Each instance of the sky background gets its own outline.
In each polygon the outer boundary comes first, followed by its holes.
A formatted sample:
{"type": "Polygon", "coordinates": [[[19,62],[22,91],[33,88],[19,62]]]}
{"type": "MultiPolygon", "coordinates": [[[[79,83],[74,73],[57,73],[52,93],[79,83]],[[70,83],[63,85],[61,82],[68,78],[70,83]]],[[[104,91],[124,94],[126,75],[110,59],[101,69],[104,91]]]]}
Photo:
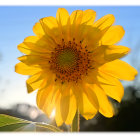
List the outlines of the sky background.
{"type": "MultiPolygon", "coordinates": [[[[91,9],[95,10],[97,14],[96,20],[107,14],[113,14],[116,20],[115,25],[122,25],[125,30],[125,35],[123,39],[119,44],[126,46],[131,48],[131,53],[122,59],[127,62],[136,68],[137,68],[140,60],[140,46],[139,48],[140,40],[140,7],[116,6],[39,6],[16,6],[18,7],[12,6],[0,6],[0,56],[1,54],[0,61],[0,107],[9,107],[14,104],[19,103],[28,103],[32,105],[36,105],[36,92],[30,93],[32,94],[27,94],[26,86],[25,82],[28,77],[23,75],[18,74],[14,72],[15,68],[15,64],[18,63],[17,57],[22,56],[22,53],[17,50],[17,45],[21,43],[25,37],[29,36],[34,35],[32,28],[35,23],[41,18],[49,16],[56,16],[57,9],[60,7],[66,8],[70,14],[75,10],[80,9],[82,10],[91,9]]],[[[130,82],[126,82],[123,84],[127,84],[130,82]]]]}

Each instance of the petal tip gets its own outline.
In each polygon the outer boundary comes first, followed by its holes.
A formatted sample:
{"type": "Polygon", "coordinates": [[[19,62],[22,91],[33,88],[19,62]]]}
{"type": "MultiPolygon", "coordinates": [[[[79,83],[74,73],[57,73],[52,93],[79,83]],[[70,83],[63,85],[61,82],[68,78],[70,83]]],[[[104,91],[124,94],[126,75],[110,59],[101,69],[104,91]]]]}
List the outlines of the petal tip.
{"type": "Polygon", "coordinates": [[[33,92],[33,89],[26,81],[27,91],[29,93],[33,92]]]}

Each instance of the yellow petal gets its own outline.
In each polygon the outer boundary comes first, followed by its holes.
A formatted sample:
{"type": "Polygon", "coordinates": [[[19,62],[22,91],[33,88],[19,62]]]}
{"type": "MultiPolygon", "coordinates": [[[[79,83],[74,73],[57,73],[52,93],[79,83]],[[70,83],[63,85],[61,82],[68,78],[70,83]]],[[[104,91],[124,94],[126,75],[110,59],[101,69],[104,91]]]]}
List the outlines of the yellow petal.
{"type": "Polygon", "coordinates": [[[23,75],[34,75],[34,74],[39,72],[40,71],[42,70],[40,68],[30,67],[25,64],[21,62],[17,64],[16,64],[15,68],[15,72],[16,72],[23,75]]]}
{"type": "MultiPolygon", "coordinates": [[[[28,45],[28,47],[31,51],[30,55],[31,54],[44,55],[47,53],[51,53],[51,51],[55,50],[53,48],[49,46],[50,45],[46,43],[45,45],[41,45],[41,41],[40,40],[40,45],[35,44],[28,42],[23,42],[27,47],[28,45]]],[[[26,52],[25,54],[27,54],[26,52]]],[[[25,49],[25,48],[24,47],[24,49],[25,49]]]]}
{"type": "Polygon", "coordinates": [[[86,9],[88,10],[83,11],[83,17],[81,23],[81,24],[92,25],[94,21],[96,16],[96,12],[95,11],[91,9],[86,9]]]}
{"type": "Polygon", "coordinates": [[[29,93],[30,93],[39,88],[41,87],[39,86],[43,83],[43,79],[41,78],[43,78],[42,73],[40,73],[40,72],[36,74],[27,79],[26,83],[27,87],[28,94],[29,93]]]}
{"type": "MultiPolygon", "coordinates": [[[[115,20],[115,17],[111,14],[109,14],[101,18],[94,23],[92,27],[94,28],[90,31],[89,36],[91,36],[93,39],[93,42],[96,42],[91,44],[96,44],[101,43],[99,41],[109,28],[111,27],[115,20]]],[[[92,41],[92,40],[90,41],[91,43],[92,41]]]]}
{"type": "Polygon", "coordinates": [[[30,36],[25,38],[23,43],[27,45],[28,45],[28,47],[34,51],[41,52],[45,52],[52,51],[55,46],[55,45],[52,41],[50,42],[49,38],[45,37],[47,36],[43,37],[39,38],[39,37],[34,36],[30,36]]]}
{"type": "Polygon", "coordinates": [[[98,85],[94,84],[95,85],[90,85],[90,86],[94,92],[95,92],[99,102],[99,106],[100,106],[99,108],[99,112],[105,116],[108,117],[112,117],[114,113],[113,107],[112,106],[107,97],[105,93],[98,85]]]}
{"type": "Polygon", "coordinates": [[[55,118],[57,126],[61,126],[63,123],[62,115],[60,105],[61,94],[60,92],[57,98],[56,107],[56,111],[55,118]]]}
{"type": "Polygon", "coordinates": [[[48,64],[48,58],[46,58],[42,56],[43,57],[36,55],[24,55],[26,56],[22,56],[17,59],[19,60],[27,65],[31,66],[36,65],[40,65],[38,64],[42,65],[40,64],[45,65],[47,66],[48,64]]]}
{"type": "Polygon", "coordinates": [[[102,70],[103,72],[108,74],[121,80],[129,80],[127,81],[131,80],[134,80],[135,77],[138,73],[136,69],[131,66],[127,63],[121,60],[115,60],[111,62],[109,62],[103,65],[99,68],[101,72],[102,70]]]}
{"type": "Polygon", "coordinates": [[[97,45],[98,43],[100,46],[100,40],[109,28],[111,27],[115,20],[115,17],[113,15],[109,14],[101,18],[94,23],[93,24],[91,29],[91,27],[87,27],[89,28],[88,33],[87,35],[86,33],[86,35],[83,42],[85,44],[83,45],[91,46],[89,47],[94,48],[93,46],[97,45]]]}
{"type": "Polygon", "coordinates": [[[105,32],[104,30],[102,31],[96,27],[90,26],[80,25],[79,31],[77,32],[79,32],[79,36],[77,37],[82,38],[79,40],[82,40],[82,44],[83,46],[87,46],[89,48],[87,49],[93,51],[97,46],[97,45],[99,42],[101,38],[104,34],[105,32]]]}
{"type": "Polygon", "coordinates": [[[111,14],[107,14],[109,15],[104,16],[95,22],[93,26],[99,28],[97,29],[103,30],[109,27],[114,23],[115,19],[115,17],[111,14]]]}
{"type": "Polygon", "coordinates": [[[35,36],[29,36],[25,38],[24,41],[25,42],[37,43],[40,39],[39,37],[35,36]]]}
{"type": "MultiPolygon", "coordinates": [[[[112,25],[114,23],[115,19],[115,17],[113,15],[109,14],[101,18],[94,23],[93,24],[90,28],[90,25],[88,28],[90,29],[86,29],[88,30],[88,34],[85,34],[85,35],[84,39],[83,44],[91,47],[92,48],[98,44],[100,45],[101,43],[100,39],[101,41],[101,39],[108,30],[112,25]]],[[[83,26],[82,28],[84,28],[83,26]]]]}
{"type": "Polygon", "coordinates": [[[69,109],[67,110],[69,110],[66,121],[65,122],[67,125],[72,124],[73,119],[76,113],[77,108],[76,99],[73,93],[70,91],[70,98],[69,109]]]}
{"type": "Polygon", "coordinates": [[[65,91],[67,92],[64,96],[61,92],[60,105],[61,114],[63,121],[67,124],[71,124],[76,112],[77,107],[76,106],[76,101],[75,97],[72,93],[71,91],[70,93],[70,90],[65,91]]]}
{"type": "Polygon", "coordinates": [[[93,32],[93,27],[91,26],[87,26],[89,25],[93,25],[94,19],[95,21],[96,13],[96,12],[90,9],[83,11],[83,14],[81,10],[81,12],[79,12],[81,16],[81,17],[79,16],[81,20],[81,22],[77,30],[78,33],[76,37],[78,44],[81,40],[82,41],[86,39],[87,43],[86,41],[86,45],[89,45],[90,39],[89,41],[90,36],[92,39],[91,39],[92,41],[90,42],[95,42],[93,38],[93,35],[98,36],[96,35],[97,31],[97,27],[95,31],[95,27],[93,32]],[[93,33],[90,33],[91,32],[93,33]]]}
{"type": "Polygon", "coordinates": [[[36,54],[40,55],[45,53],[48,52],[52,51],[55,46],[55,44],[53,47],[51,42],[50,42],[45,38],[44,37],[40,38],[39,38],[35,36],[30,36],[26,38],[25,38],[23,43],[22,43],[18,45],[18,49],[23,53],[28,55],[29,54],[36,54]]]}
{"type": "Polygon", "coordinates": [[[120,81],[113,77],[103,72],[98,71],[97,79],[98,79],[99,84],[107,95],[116,100],[119,102],[120,102],[124,94],[124,89],[120,81]]]}
{"type": "Polygon", "coordinates": [[[41,89],[38,91],[36,100],[37,104],[40,109],[44,109],[43,108],[48,97],[52,92],[53,88],[53,86],[51,85],[49,86],[48,86],[43,89],[41,89]]]}
{"type": "Polygon", "coordinates": [[[101,40],[101,44],[106,45],[112,45],[118,43],[123,37],[125,32],[122,26],[118,25],[114,26],[111,26],[104,35],[101,40]]]}
{"type": "Polygon", "coordinates": [[[51,37],[56,43],[60,44],[62,40],[62,35],[60,34],[60,30],[58,26],[56,18],[55,18],[51,16],[49,17],[47,17],[40,19],[40,22],[42,26],[46,36],[51,37]]]}
{"type": "Polygon", "coordinates": [[[58,83],[60,84],[56,83],[58,84],[60,93],[65,96],[69,95],[70,85],[69,83],[62,83],[64,84],[58,83]]]}
{"type": "Polygon", "coordinates": [[[38,21],[33,27],[33,31],[37,36],[41,36],[45,35],[45,33],[40,23],[38,21]]]}
{"type": "Polygon", "coordinates": [[[81,90],[80,86],[78,86],[76,85],[73,89],[73,93],[75,94],[77,101],[77,105],[81,115],[86,119],[89,120],[87,119],[91,119],[96,115],[97,111],[97,110],[89,100],[87,97],[87,95],[81,90]]]}
{"type": "Polygon", "coordinates": [[[118,59],[124,56],[129,53],[130,49],[127,47],[119,45],[120,46],[113,45],[111,46],[102,46],[98,47],[95,51],[94,49],[93,56],[94,62],[95,60],[98,64],[102,64],[105,63],[109,61],[114,61],[112,60],[118,59]]]}
{"type": "Polygon", "coordinates": [[[39,46],[35,44],[27,42],[24,42],[18,45],[18,50],[23,53],[27,55],[46,55],[46,53],[51,53],[49,52],[53,50],[54,49],[50,47],[48,48],[47,49],[47,45],[46,43],[46,47],[40,46],[39,44],[39,46]]]}
{"type": "Polygon", "coordinates": [[[89,86],[85,85],[84,86],[84,92],[87,96],[88,99],[97,110],[99,107],[98,99],[97,98],[96,93],[94,93],[94,92],[89,86]]]}
{"type": "MultiPolygon", "coordinates": [[[[36,97],[37,104],[40,109],[44,111],[44,112],[49,118],[52,117],[52,115],[51,117],[53,111],[55,111],[55,118],[56,116],[58,117],[58,110],[55,109],[58,109],[57,106],[58,105],[56,101],[61,99],[59,99],[59,94],[58,89],[57,89],[53,86],[51,85],[45,88],[46,89],[40,90],[38,91],[37,98],[36,97]]],[[[57,121],[59,121],[58,125],[61,125],[60,121],[62,120],[59,118],[58,118],[59,120],[57,121]]]]}
{"type": "Polygon", "coordinates": [[[66,96],[61,93],[60,105],[61,115],[64,122],[66,121],[68,114],[69,110],[70,98],[70,92],[68,89],[67,94],[66,96]]]}
{"type": "Polygon", "coordinates": [[[39,103],[38,103],[41,109],[46,113],[49,118],[51,117],[53,116],[51,116],[53,111],[55,111],[56,105],[56,99],[58,95],[58,89],[57,89],[54,87],[50,88],[52,87],[50,86],[46,88],[42,94],[40,94],[40,98],[38,94],[38,99],[36,100],[39,100],[39,103]]]}
{"type": "Polygon", "coordinates": [[[83,11],[81,10],[75,10],[75,12],[74,10],[70,16],[71,25],[72,24],[79,25],[81,23],[83,15],[83,11]]]}
{"type": "Polygon", "coordinates": [[[45,33],[49,33],[51,29],[57,28],[58,27],[58,25],[56,20],[55,17],[50,16],[50,17],[45,17],[45,18],[40,19],[40,23],[41,23],[41,25],[43,25],[42,27],[43,27],[44,30],[45,32],[45,33]],[[49,29],[49,31],[46,30],[46,29],[49,29]],[[44,25],[46,25],[44,26],[44,25]],[[44,24],[43,24],[44,23],[44,24]],[[45,28],[44,28],[45,27],[45,28]]]}
{"type": "Polygon", "coordinates": [[[38,46],[42,49],[45,49],[50,50],[50,49],[55,47],[56,45],[54,41],[49,37],[46,35],[42,37],[34,36],[29,36],[24,39],[24,43],[32,43],[38,46]]]}
{"type": "MultiPolygon", "coordinates": [[[[56,77],[55,73],[54,73],[48,69],[45,71],[44,72],[44,76],[46,76],[46,82],[44,83],[44,87],[48,87],[49,85],[54,84],[56,77]],[[46,73],[46,71],[47,71],[47,72],[46,73]]],[[[56,85],[55,84],[55,86],[56,86],[56,85]]]]}
{"type": "Polygon", "coordinates": [[[70,19],[68,11],[64,8],[59,8],[57,11],[56,16],[57,22],[58,20],[58,24],[60,31],[60,33],[62,37],[65,41],[66,42],[68,42],[70,39],[70,19]]]}
{"type": "Polygon", "coordinates": [[[97,79],[96,79],[98,72],[97,74],[97,70],[94,69],[94,70],[88,72],[88,75],[84,77],[83,78],[84,81],[89,84],[94,84],[97,79]]]}
{"type": "Polygon", "coordinates": [[[31,49],[26,45],[23,43],[22,43],[17,46],[17,47],[19,51],[23,53],[28,55],[32,53],[33,53],[31,49]]]}
{"type": "Polygon", "coordinates": [[[58,22],[59,23],[63,26],[65,26],[66,25],[68,21],[69,15],[68,11],[64,8],[60,8],[57,10],[56,17],[56,18],[58,22]]]}
{"type": "Polygon", "coordinates": [[[73,38],[77,40],[74,41],[77,41],[79,43],[77,39],[77,37],[79,33],[79,26],[81,23],[83,15],[83,11],[81,10],[76,10],[75,12],[74,10],[70,16],[71,27],[70,30],[71,39],[73,39],[73,38]]]}

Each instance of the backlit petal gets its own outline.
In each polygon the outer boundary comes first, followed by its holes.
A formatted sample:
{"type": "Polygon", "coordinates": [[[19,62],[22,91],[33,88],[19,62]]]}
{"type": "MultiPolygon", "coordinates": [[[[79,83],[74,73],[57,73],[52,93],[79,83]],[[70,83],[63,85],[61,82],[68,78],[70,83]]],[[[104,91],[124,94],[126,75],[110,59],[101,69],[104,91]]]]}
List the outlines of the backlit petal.
{"type": "Polygon", "coordinates": [[[61,110],[60,101],[61,97],[61,93],[60,92],[57,98],[56,107],[56,111],[55,118],[57,126],[61,126],[63,124],[63,120],[61,110]]]}
{"type": "Polygon", "coordinates": [[[27,65],[21,62],[17,64],[16,64],[15,68],[15,72],[16,72],[23,75],[34,75],[34,74],[39,72],[40,71],[42,70],[40,68],[30,67],[27,65]]]}
{"type": "Polygon", "coordinates": [[[90,86],[94,92],[95,92],[99,102],[99,112],[105,116],[108,117],[112,117],[114,113],[114,112],[113,108],[106,95],[104,91],[96,84],[92,85],[90,85],[90,86]]]}
{"type": "Polygon", "coordinates": [[[28,55],[31,54],[32,51],[31,50],[28,46],[23,43],[22,43],[17,46],[17,47],[19,51],[23,53],[28,55]]]}
{"type": "Polygon", "coordinates": [[[79,26],[82,20],[83,16],[83,11],[81,10],[76,10],[75,12],[74,10],[70,16],[71,27],[70,30],[71,39],[75,38],[77,42],[78,41],[80,40],[77,40],[77,36],[79,35],[79,26]]]}
{"type": "Polygon", "coordinates": [[[64,38],[65,42],[68,42],[70,39],[70,19],[68,11],[64,8],[59,8],[57,11],[56,16],[57,22],[58,20],[58,24],[60,31],[60,35],[61,33],[63,40],[64,38]]]}
{"type": "Polygon", "coordinates": [[[111,46],[102,46],[98,47],[95,51],[94,49],[93,56],[94,62],[95,60],[98,64],[102,64],[107,62],[112,61],[116,59],[118,59],[124,56],[129,53],[130,49],[127,47],[119,45],[120,46],[113,45],[111,46]]]}
{"type": "Polygon", "coordinates": [[[86,119],[87,119],[87,120],[92,118],[96,115],[97,111],[97,110],[89,100],[87,97],[87,95],[81,90],[79,86],[77,88],[76,85],[73,89],[73,93],[75,94],[77,101],[77,105],[81,115],[86,119]]]}
{"type": "Polygon", "coordinates": [[[66,121],[64,122],[68,125],[71,124],[76,113],[77,107],[76,99],[74,94],[70,91],[70,98],[69,109],[67,110],[69,110],[66,121]]]}
{"type": "Polygon", "coordinates": [[[70,16],[71,25],[72,24],[79,25],[81,23],[83,16],[83,11],[81,10],[75,10],[75,12],[74,10],[70,16]]]}
{"type": "Polygon", "coordinates": [[[61,115],[64,122],[66,121],[69,111],[70,99],[70,92],[68,89],[67,94],[68,95],[63,95],[61,92],[60,105],[61,115]]]}
{"type": "Polygon", "coordinates": [[[119,102],[120,102],[124,94],[124,89],[120,81],[117,79],[103,72],[98,71],[98,75],[97,77],[99,84],[107,95],[116,100],[119,102]]]}
{"type": "Polygon", "coordinates": [[[83,24],[83,23],[87,25],[92,25],[94,21],[96,16],[96,12],[94,10],[90,9],[83,11],[83,16],[81,24],[83,24]]]}
{"type": "MultiPolygon", "coordinates": [[[[56,89],[54,85],[53,88],[51,85],[43,91],[45,92],[41,94],[43,95],[40,95],[40,106],[43,111],[47,114],[49,118],[51,117],[53,116],[51,116],[53,111],[56,111],[56,102],[59,92],[58,94],[58,89],[56,89]]],[[[38,97],[39,99],[39,96],[38,97]]]]}
{"type": "Polygon", "coordinates": [[[23,43],[29,46],[29,48],[33,50],[33,51],[40,52],[45,52],[52,51],[55,46],[55,44],[51,41],[48,39],[50,38],[44,37],[39,38],[35,36],[30,36],[26,38],[25,38],[23,43]]]}
{"type": "Polygon", "coordinates": [[[57,43],[59,43],[57,44],[61,43],[62,35],[58,26],[56,18],[55,18],[51,16],[49,17],[47,17],[40,19],[40,22],[44,31],[46,35],[47,36],[51,38],[57,43]]]}
{"type": "Polygon", "coordinates": [[[25,38],[23,43],[22,43],[18,45],[18,49],[23,53],[28,55],[31,54],[35,54],[40,55],[45,53],[48,52],[52,51],[55,45],[54,46],[50,45],[51,43],[52,42],[48,42],[48,40],[44,38],[39,38],[35,36],[30,36],[26,38],[25,38]]]}
{"type": "Polygon", "coordinates": [[[114,23],[115,19],[115,17],[111,14],[107,14],[109,15],[104,16],[98,20],[93,24],[93,26],[99,28],[97,29],[103,30],[109,27],[114,23]]]}
{"type": "Polygon", "coordinates": [[[43,89],[41,89],[38,91],[36,100],[37,104],[40,109],[44,109],[43,108],[47,99],[50,94],[52,94],[53,86],[51,85],[43,89]]]}
{"type": "Polygon", "coordinates": [[[63,26],[65,26],[66,25],[68,21],[69,15],[68,11],[64,8],[60,8],[57,10],[56,17],[56,18],[58,22],[59,23],[63,26]]]}
{"type": "Polygon", "coordinates": [[[129,80],[127,81],[132,80],[134,80],[135,77],[138,73],[136,69],[131,66],[127,63],[121,60],[115,60],[111,62],[105,64],[99,68],[101,70],[99,71],[104,71],[104,73],[106,73],[121,80],[129,80]]]}
{"type": "Polygon", "coordinates": [[[40,23],[38,21],[33,27],[33,31],[36,35],[41,37],[41,36],[45,35],[45,33],[40,23]]]}
{"type": "Polygon", "coordinates": [[[118,25],[114,26],[111,26],[104,35],[101,40],[101,44],[106,45],[112,45],[118,43],[123,37],[125,32],[122,26],[118,25]]]}
{"type": "Polygon", "coordinates": [[[83,90],[86,95],[88,99],[97,110],[99,107],[99,103],[97,97],[95,92],[94,94],[94,91],[87,85],[83,85],[83,90]]]}
{"type": "Polygon", "coordinates": [[[43,79],[44,75],[43,77],[42,72],[41,74],[40,72],[36,74],[27,79],[26,83],[27,87],[28,94],[29,93],[30,93],[39,88],[41,87],[39,86],[43,83],[43,79]]]}
{"type": "Polygon", "coordinates": [[[38,65],[41,64],[39,65],[43,64],[41,65],[46,64],[47,66],[48,62],[47,60],[49,60],[47,58],[36,55],[24,55],[26,56],[22,56],[17,59],[19,60],[27,65],[31,66],[36,65],[38,65]]]}

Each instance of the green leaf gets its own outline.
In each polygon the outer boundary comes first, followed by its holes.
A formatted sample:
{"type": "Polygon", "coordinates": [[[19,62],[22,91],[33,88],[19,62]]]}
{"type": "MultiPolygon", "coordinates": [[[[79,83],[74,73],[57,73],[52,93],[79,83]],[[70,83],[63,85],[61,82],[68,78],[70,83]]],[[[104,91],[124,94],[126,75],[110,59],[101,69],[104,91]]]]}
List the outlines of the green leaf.
{"type": "Polygon", "coordinates": [[[0,114],[0,127],[7,125],[18,123],[22,123],[24,122],[31,123],[29,121],[18,118],[7,115],[3,114],[0,114]]]}
{"type": "Polygon", "coordinates": [[[29,121],[18,118],[3,114],[0,114],[0,131],[30,131],[28,130],[33,131],[35,131],[35,125],[33,128],[33,126],[29,128],[29,127],[31,124],[34,125],[29,121]]]}
{"type": "Polygon", "coordinates": [[[35,131],[36,130],[35,127],[30,127],[30,129],[25,128],[29,126],[27,125],[31,125],[27,123],[14,123],[16,124],[5,125],[7,126],[0,127],[0,131],[35,131]]]}
{"type": "Polygon", "coordinates": [[[48,129],[51,131],[56,132],[62,132],[62,130],[57,127],[55,127],[55,126],[43,123],[36,123],[36,127],[37,126],[41,128],[48,129]]]}
{"type": "Polygon", "coordinates": [[[57,132],[61,132],[63,131],[58,128],[52,125],[47,124],[45,123],[41,123],[29,121],[22,119],[18,118],[3,114],[0,114],[0,131],[48,131],[57,132]]]}

